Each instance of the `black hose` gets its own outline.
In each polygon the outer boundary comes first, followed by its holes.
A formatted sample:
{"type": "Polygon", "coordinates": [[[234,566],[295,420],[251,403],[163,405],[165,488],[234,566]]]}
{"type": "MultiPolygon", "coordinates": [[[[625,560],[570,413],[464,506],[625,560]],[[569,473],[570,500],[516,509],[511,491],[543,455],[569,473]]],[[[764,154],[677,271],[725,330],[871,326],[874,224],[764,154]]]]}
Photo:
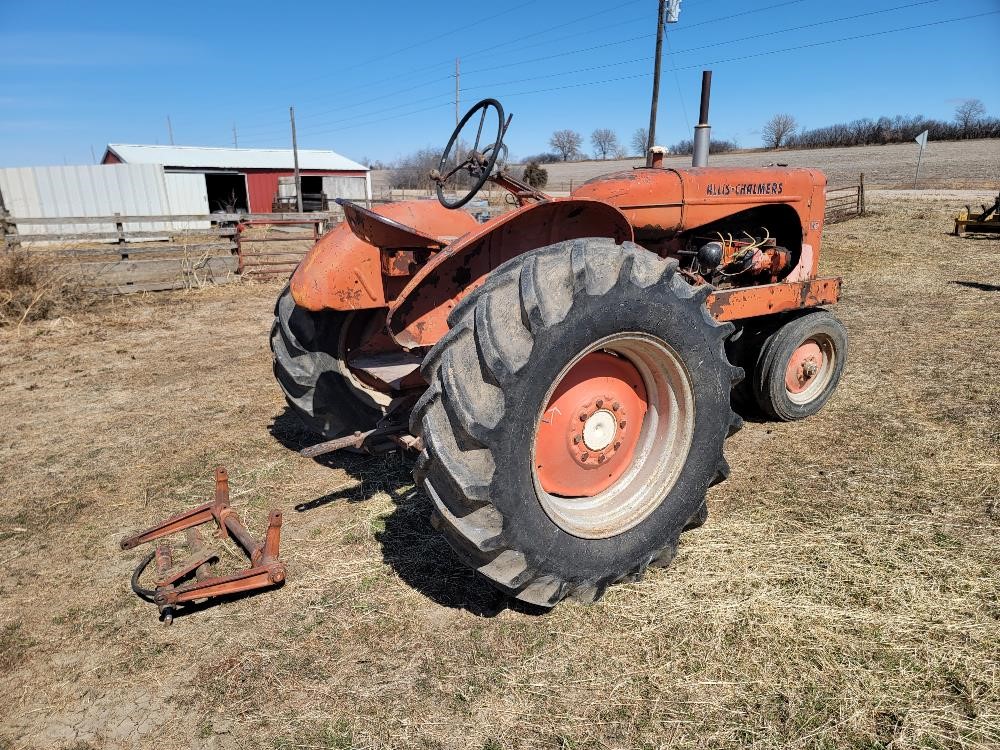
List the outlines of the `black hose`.
{"type": "Polygon", "coordinates": [[[156,553],[155,548],[143,559],[135,569],[131,578],[131,587],[134,593],[141,598],[151,603],[155,603],[154,601],[155,591],[141,587],[139,584],[139,578],[154,558],[156,553]]]}

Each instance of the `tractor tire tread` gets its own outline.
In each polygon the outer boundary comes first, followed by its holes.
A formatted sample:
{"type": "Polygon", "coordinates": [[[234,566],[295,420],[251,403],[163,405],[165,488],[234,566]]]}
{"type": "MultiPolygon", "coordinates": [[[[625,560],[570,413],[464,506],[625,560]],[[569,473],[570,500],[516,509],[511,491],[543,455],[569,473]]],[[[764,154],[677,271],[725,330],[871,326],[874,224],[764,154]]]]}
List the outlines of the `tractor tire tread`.
{"type": "MultiPolygon", "coordinates": [[[[648,565],[667,565],[676,555],[678,539],[666,539],[628,570],[571,581],[543,570],[536,550],[518,549],[505,536],[506,520],[490,501],[494,475],[497,427],[504,418],[504,388],[521,378],[532,353],[533,337],[538,331],[565,319],[578,295],[605,295],[618,285],[630,285],[656,293],[670,294],[690,305],[699,307],[728,386],[742,379],[742,369],[729,364],[724,341],[733,329],[732,323],[718,323],[706,310],[703,300],[710,290],[692,288],[676,271],[677,261],[665,260],[632,243],[618,244],[606,237],[561,242],[514,258],[494,270],[482,285],[456,305],[449,317],[450,329],[424,358],[421,371],[429,386],[411,413],[411,433],[422,437],[424,447],[414,470],[415,479],[432,501],[432,524],[441,531],[458,556],[506,594],[528,604],[549,608],[567,596],[587,603],[600,597],[611,583],[641,578],[648,565]],[[558,282],[540,283],[540,279],[564,279],[558,282]]],[[[708,505],[703,501],[681,531],[700,526],[708,516],[708,505]]],[[[720,449],[711,485],[726,479],[730,469],[720,449]]],[[[730,409],[723,426],[724,438],[741,427],[741,418],[730,409]]]]}
{"type": "Polygon", "coordinates": [[[273,372],[288,405],[309,430],[327,439],[337,438],[352,431],[370,429],[382,415],[382,408],[372,400],[371,396],[358,388],[343,373],[343,363],[338,360],[336,353],[341,326],[346,320],[346,315],[335,313],[314,314],[297,308],[287,285],[275,303],[275,318],[270,332],[273,372]],[[301,316],[296,334],[293,318],[296,314],[301,316]]]}

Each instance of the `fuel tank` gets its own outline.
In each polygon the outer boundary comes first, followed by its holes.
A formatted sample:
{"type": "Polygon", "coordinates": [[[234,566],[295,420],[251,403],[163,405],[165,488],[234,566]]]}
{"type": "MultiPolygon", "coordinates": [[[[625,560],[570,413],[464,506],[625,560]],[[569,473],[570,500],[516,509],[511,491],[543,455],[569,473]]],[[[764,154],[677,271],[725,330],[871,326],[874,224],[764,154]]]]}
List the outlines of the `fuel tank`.
{"type": "Polygon", "coordinates": [[[705,225],[743,211],[771,204],[791,206],[799,216],[805,242],[811,233],[820,231],[825,205],[826,176],[814,169],[773,167],[751,168],[705,168],[684,169],[642,168],[605,175],[588,181],[573,192],[573,196],[598,199],[615,206],[624,213],[638,236],[656,236],[665,237],[705,225]]]}

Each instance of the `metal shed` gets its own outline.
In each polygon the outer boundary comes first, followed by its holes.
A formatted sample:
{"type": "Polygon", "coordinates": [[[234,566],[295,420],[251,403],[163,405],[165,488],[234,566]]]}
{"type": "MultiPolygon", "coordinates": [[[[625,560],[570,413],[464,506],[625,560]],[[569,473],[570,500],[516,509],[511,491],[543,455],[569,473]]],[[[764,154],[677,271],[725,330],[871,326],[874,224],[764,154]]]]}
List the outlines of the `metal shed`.
{"type": "MultiPolygon", "coordinates": [[[[203,185],[209,212],[231,208],[258,213],[269,212],[278,193],[279,178],[293,176],[294,159],[292,149],[252,149],[124,144],[108,144],[102,164],[156,164],[162,166],[167,175],[168,191],[172,180],[178,180],[178,190],[185,175],[184,190],[190,190],[194,180],[203,185]]],[[[329,150],[299,150],[298,154],[303,193],[322,193],[331,201],[336,198],[372,199],[369,168],[329,150]]]]}
{"type": "MultiPolygon", "coordinates": [[[[117,164],[113,165],[51,166],[0,169],[0,191],[7,211],[15,218],[49,218],[123,215],[142,216],[205,214],[208,208],[203,185],[194,184],[183,175],[167,175],[161,166],[150,164],[117,164]]],[[[18,226],[20,234],[49,235],[83,232],[114,232],[114,224],[35,224],[20,222],[18,226]]],[[[208,227],[208,222],[125,222],[123,226],[126,232],[194,229],[208,227]]]]}

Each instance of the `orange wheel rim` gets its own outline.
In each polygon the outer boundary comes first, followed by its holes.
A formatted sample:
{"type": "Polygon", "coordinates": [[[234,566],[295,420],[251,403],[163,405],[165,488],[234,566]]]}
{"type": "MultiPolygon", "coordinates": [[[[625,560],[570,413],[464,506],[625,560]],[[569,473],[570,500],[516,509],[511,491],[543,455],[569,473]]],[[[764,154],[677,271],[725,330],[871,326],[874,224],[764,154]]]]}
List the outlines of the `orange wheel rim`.
{"type": "Polygon", "coordinates": [[[603,491],[620,479],[632,461],[648,406],[646,392],[641,374],[627,359],[602,352],[593,352],[583,357],[569,370],[558,384],[541,416],[535,438],[535,469],[540,486],[548,493],[565,497],[591,497],[603,491]]]}
{"type": "Polygon", "coordinates": [[[598,539],[613,537],[639,524],[663,504],[686,464],[693,439],[695,407],[693,381],[679,353],[663,339],[643,332],[619,332],[596,341],[563,368],[536,414],[531,468],[538,501],[549,518],[565,532],[581,538],[598,539]]]}
{"type": "Polygon", "coordinates": [[[789,393],[799,394],[809,389],[819,375],[825,368],[825,356],[823,350],[817,342],[811,339],[796,348],[788,362],[785,374],[785,386],[789,393]]]}

